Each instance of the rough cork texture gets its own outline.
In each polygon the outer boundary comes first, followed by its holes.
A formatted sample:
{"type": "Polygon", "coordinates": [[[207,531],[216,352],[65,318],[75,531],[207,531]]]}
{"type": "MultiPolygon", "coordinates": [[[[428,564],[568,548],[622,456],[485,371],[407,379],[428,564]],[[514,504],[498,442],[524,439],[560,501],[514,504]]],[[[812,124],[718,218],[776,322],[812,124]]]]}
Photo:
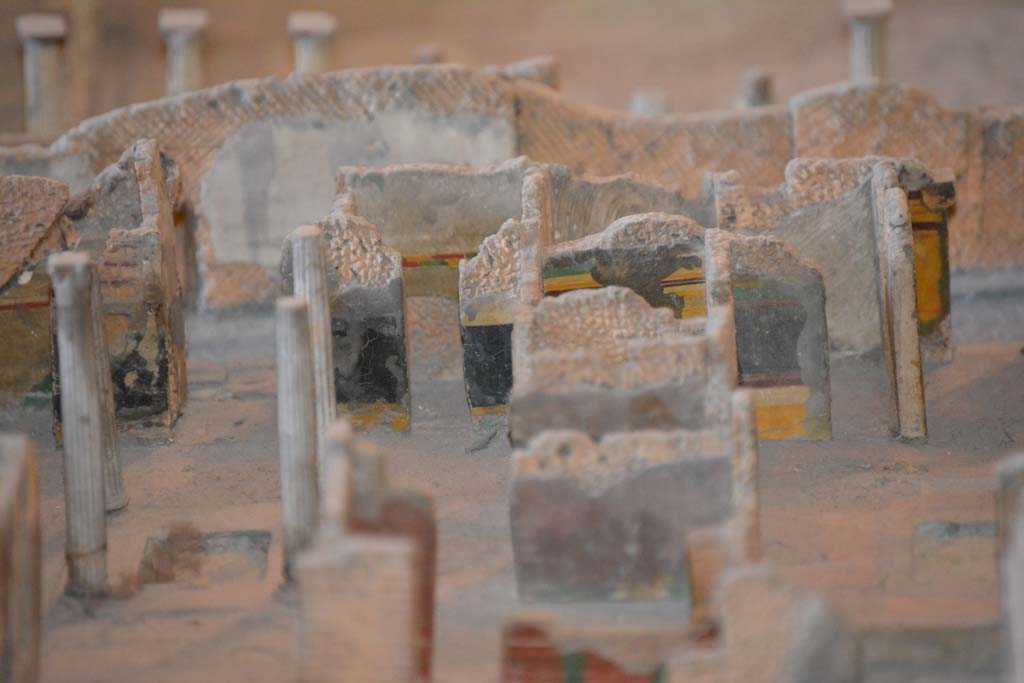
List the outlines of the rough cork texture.
{"type": "Polygon", "coordinates": [[[648,431],[609,433],[596,442],[580,431],[545,431],[532,440],[526,449],[516,452],[512,462],[513,478],[569,479],[582,491],[590,495],[600,495],[615,485],[648,468],[683,458],[719,457],[729,453],[729,444],[714,432],[678,430],[672,431],[648,431]]]}
{"type": "Polygon", "coordinates": [[[340,204],[325,218],[319,222],[325,241],[325,262],[327,266],[329,290],[334,294],[338,294],[351,287],[373,288],[386,286],[393,281],[402,277],[400,253],[384,244],[380,233],[376,226],[359,216],[353,215],[340,204]]]}
{"type": "Polygon", "coordinates": [[[238,307],[272,298],[273,282],[260,283],[254,264],[262,264],[265,281],[273,277],[280,241],[295,225],[312,222],[329,211],[335,194],[334,171],[341,164],[381,165],[414,162],[490,164],[515,156],[513,97],[500,79],[453,65],[354,70],[321,75],[294,74],[283,80],[273,78],[239,81],[205,90],[123,108],[84,122],[53,144],[46,153],[10,150],[4,166],[34,163],[55,174],[81,178],[83,167],[89,175],[116,161],[122,150],[138,138],[151,137],[181,167],[185,202],[197,216],[196,237],[204,306],[238,307]],[[240,247],[227,253],[217,248],[240,247]]]}
{"type": "Polygon", "coordinates": [[[0,292],[0,326],[4,331],[7,341],[0,345],[0,403],[6,407],[24,405],[40,407],[48,405],[51,379],[50,347],[53,335],[50,312],[51,302],[50,281],[43,265],[48,254],[64,249],[64,235],[61,229],[61,215],[68,198],[68,188],[63,183],[43,178],[16,176],[0,176],[0,292]]]}
{"type": "Polygon", "coordinates": [[[12,278],[28,265],[39,261],[39,248],[51,232],[68,199],[69,194],[67,186],[63,183],[45,178],[17,176],[0,176],[0,288],[6,289],[12,278]]]}
{"type": "Polygon", "coordinates": [[[583,432],[554,432],[538,434],[525,449],[513,453],[513,479],[510,496],[512,540],[519,596],[525,600],[580,601],[680,599],[689,593],[685,554],[687,534],[694,529],[726,522],[733,512],[731,454],[718,437],[703,433],[654,431],[607,435],[597,444],[583,432]]]}
{"type": "Polygon", "coordinates": [[[518,151],[535,161],[563,164],[578,173],[611,176],[631,171],[644,180],[667,187],[677,187],[686,197],[698,197],[702,191],[704,174],[709,171],[735,169],[762,184],[779,182],[784,164],[792,156],[789,114],[783,107],[765,107],[749,111],[712,112],[686,116],[640,117],[572,102],[543,87],[519,82],[516,86],[518,151]]]}
{"type": "Polygon", "coordinates": [[[618,286],[600,289],[571,292],[556,298],[546,297],[535,307],[516,319],[516,379],[511,395],[510,422],[512,443],[522,444],[546,429],[578,428],[594,437],[613,431],[661,428],[703,428],[707,419],[705,405],[710,399],[708,393],[707,344],[702,321],[677,320],[669,309],[653,309],[636,293],[618,286]]]}
{"type": "Polygon", "coordinates": [[[626,341],[639,338],[655,339],[672,334],[691,334],[695,328],[692,324],[676,319],[669,310],[651,308],[636,292],[620,287],[608,287],[594,291],[579,291],[555,298],[545,298],[536,306],[528,334],[530,352],[549,350],[571,351],[576,350],[592,350],[609,360],[621,357],[626,341]]]}
{"type": "Polygon", "coordinates": [[[742,683],[755,680],[783,683],[852,683],[858,679],[857,653],[855,640],[829,604],[818,595],[804,593],[783,580],[777,572],[766,565],[751,565],[727,571],[720,586],[721,636],[713,649],[690,647],[677,654],[669,663],[667,681],[674,683],[742,683]]]}
{"type": "MultiPolygon", "coordinates": [[[[876,154],[920,160],[930,168],[951,168],[964,191],[957,211],[951,215],[950,259],[954,268],[996,267],[1023,262],[1018,249],[993,249],[991,235],[1019,222],[999,222],[999,215],[1013,212],[1020,182],[1017,172],[999,165],[1010,155],[999,131],[1014,129],[1019,113],[974,115],[941,109],[929,95],[891,83],[846,83],[807,92],[792,99],[788,106],[676,116],[640,117],[574,103],[547,86],[450,65],[351,70],[329,74],[243,81],[120,109],[82,123],[48,148],[29,146],[0,149],[0,170],[59,178],[78,190],[135,139],[151,136],[182,168],[185,203],[194,215],[202,285],[200,299],[207,308],[239,307],[271,298],[273,286],[259,283],[257,263],[272,277],[280,240],[295,225],[311,222],[329,210],[335,189],[332,179],[338,165],[380,166],[415,162],[484,165],[522,154],[535,161],[563,164],[577,174],[613,176],[631,171],[639,180],[672,190],[640,192],[635,200],[656,202],[644,208],[684,212],[701,222],[710,217],[703,184],[705,173],[737,170],[752,185],[769,186],[782,182],[785,164],[794,157],[852,158],[876,154]]],[[[618,212],[596,207],[589,227],[595,232],[618,212]]],[[[583,230],[583,223],[568,219],[565,230],[583,230]]],[[[578,238],[583,233],[564,232],[558,239],[578,238]]]]}
{"type": "Polygon", "coordinates": [[[633,390],[671,378],[675,381],[693,379],[704,380],[706,371],[706,345],[698,330],[685,334],[670,334],[657,339],[635,339],[626,341],[611,354],[592,349],[543,350],[535,352],[531,359],[531,372],[534,378],[543,381],[547,391],[555,393],[576,391],[580,385],[633,390]]]}
{"type": "MultiPolygon", "coordinates": [[[[461,261],[459,267],[459,303],[480,297],[497,294],[514,297],[518,295],[520,263],[519,255],[521,236],[521,225],[517,219],[509,219],[501,227],[498,232],[486,238],[481,244],[476,256],[461,261]]],[[[466,322],[473,322],[476,318],[467,318],[466,322]]]]}
{"type": "Polygon", "coordinates": [[[959,269],[995,267],[999,262],[989,260],[984,238],[983,208],[977,207],[989,198],[976,193],[976,176],[984,161],[971,158],[978,154],[972,142],[972,116],[967,113],[943,109],[930,94],[897,84],[885,82],[840,83],[806,92],[791,99],[789,106],[793,118],[794,146],[792,157],[852,158],[876,155],[904,159],[916,159],[930,169],[953,169],[957,186],[964,189],[957,212],[951,218],[950,258],[952,266],[959,269]]]}

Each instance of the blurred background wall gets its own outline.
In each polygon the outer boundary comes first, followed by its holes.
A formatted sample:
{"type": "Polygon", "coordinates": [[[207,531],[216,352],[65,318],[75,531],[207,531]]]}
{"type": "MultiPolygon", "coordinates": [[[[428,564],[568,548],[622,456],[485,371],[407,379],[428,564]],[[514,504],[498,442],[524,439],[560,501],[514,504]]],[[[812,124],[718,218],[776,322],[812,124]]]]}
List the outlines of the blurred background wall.
{"type": "MultiPolygon", "coordinates": [[[[847,28],[839,0],[308,0],[300,3],[281,0],[1,0],[0,5],[0,131],[16,132],[24,129],[21,51],[14,29],[15,15],[32,11],[59,11],[67,15],[71,29],[66,47],[70,84],[69,123],[127,104],[160,97],[164,87],[164,46],[157,29],[157,11],[164,6],[203,7],[211,13],[205,47],[207,85],[248,77],[285,76],[292,68],[292,51],[285,18],[292,9],[319,9],[331,12],[339,21],[330,65],[335,68],[411,63],[417,44],[437,43],[447,60],[477,66],[550,53],[560,61],[563,90],[573,98],[613,108],[627,108],[632,91],[641,87],[664,87],[675,112],[691,112],[732,106],[742,71],[756,66],[774,75],[777,101],[809,88],[845,79],[848,73],[847,28]]],[[[890,72],[894,79],[925,89],[951,107],[1024,103],[1024,2],[1017,0],[897,0],[890,36],[890,72]]]]}

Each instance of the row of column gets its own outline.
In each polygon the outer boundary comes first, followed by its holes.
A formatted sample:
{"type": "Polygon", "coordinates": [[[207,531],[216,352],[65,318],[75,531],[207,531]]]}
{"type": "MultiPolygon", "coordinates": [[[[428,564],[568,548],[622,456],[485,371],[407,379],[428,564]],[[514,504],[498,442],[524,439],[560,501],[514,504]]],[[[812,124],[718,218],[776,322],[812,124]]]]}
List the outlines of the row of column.
{"type": "MultiPolygon", "coordinates": [[[[68,35],[68,23],[64,15],[55,13],[38,13],[17,16],[16,31],[22,44],[25,91],[26,123],[28,133],[42,137],[56,136],[66,128],[67,92],[68,88],[63,47],[68,35]]],[[[209,22],[208,12],[202,9],[172,8],[160,10],[158,17],[158,26],[167,50],[165,95],[171,96],[202,88],[205,84],[203,57],[203,35],[209,22]]],[[[318,73],[328,70],[331,43],[336,30],[336,19],[326,12],[298,11],[288,14],[288,27],[294,47],[294,71],[301,73],[318,73]]]]}
{"type": "MultiPolygon", "coordinates": [[[[29,14],[16,17],[16,28],[23,47],[27,132],[42,137],[54,137],[64,130],[66,123],[66,80],[62,48],[68,32],[67,20],[60,14],[29,14]]],[[[165,94],[171,96],[201,88],[205,85],[202,48],[202,38],[209,21],[208,11],[202,9],[174,8],[159,11],[158,26],[167,48],[165,94]]],[[[886,27],[893,8],[891,0],[845,0],[845,11],[850,23],[851,80],[886,77],[886,27]]],[[[293,41],[295,71],[301,73],[320,73],[329,69],[330,48],[337,26],[335,18],[326,12],[297,11],[288,15],[288,29],[293,41]]],[[[744,75],[737,102],[741,108],[772,104],[772,82],[769,75],[755,71],[744,75]]],[[[655,115],[670,113],[665,91],[636,91],[630,108],[636,114],[655,115]]],[[[433,44],[420,46],[416,52],[416,63],[432,63],[441,59],[440,49],[433,44]]]]}

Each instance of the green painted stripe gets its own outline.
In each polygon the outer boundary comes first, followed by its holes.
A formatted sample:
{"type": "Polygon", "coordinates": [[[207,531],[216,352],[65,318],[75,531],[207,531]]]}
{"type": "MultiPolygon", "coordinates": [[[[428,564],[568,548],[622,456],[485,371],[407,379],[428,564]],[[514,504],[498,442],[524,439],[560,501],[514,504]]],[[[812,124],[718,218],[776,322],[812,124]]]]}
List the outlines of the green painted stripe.
{"type": "Polygon", "coordinates": [[[562,660],[563,668],[563,679],[564,683],[585,683],[585,654],[581,652],[579,653],[573,653],[563,656],[562,660]]]}
{"type": "Polygon", "coordinates": [[[544,271],[543,276],[545,279],[573,275],[591,274],[592,269],[588,267],[581,268],[569,268],[555,269],[544,271]]]}

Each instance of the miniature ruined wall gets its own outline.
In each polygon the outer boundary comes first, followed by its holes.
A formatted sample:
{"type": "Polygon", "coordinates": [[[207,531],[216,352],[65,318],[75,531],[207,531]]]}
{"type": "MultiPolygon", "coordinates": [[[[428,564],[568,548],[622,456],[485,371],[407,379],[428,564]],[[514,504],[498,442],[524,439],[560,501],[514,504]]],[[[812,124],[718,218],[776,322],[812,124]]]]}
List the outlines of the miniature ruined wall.
{"type": "Polygon", "coordinates": [[[679,318],[701,318],[706,316],[704,276],[704,229],[685,217],[658,213],[645,213],[621,218],[599,233],[573,242],[558,244],[548,249],[543,262],[544,293],[552,297],[568,291],[613,285],[628,287],[642,296],[652,307],[669,307],[679,318]]]}
{"type": "MultiPolygon", "coordinates": [[[[639,180],[668,188],[651,209],[681,211],[701,222],[709,216],[702,177],[708,172],[734,170],[754,186],[770,186],[783,181],[786,162],[795,157],[851,158],[874,154],[917,159],[931,169],[952,168],[961,197],[950,219],[950,261],[953,268],[995,267],[1023,263],[1018,202],[1020,178],[1012,163],[1020,112],[976,115],[944,110],[928,95],[892,83],[846,83],[804,93],[784,106],[680,116],[639,117],[574,103],[549,87],[449,65],[371,69],[246,81],[121,109],[82,123],[49,147],[6,148],[0,152],[0,169],[8,173],[35,173],[66,180],[76,191],[136,139],[150,136],[181,167],[185,205],[189,208],[197,244],[203,305],[221,310],[270,299],[278,242],[293,226],[312,221],[329,210],[334,192],[333,172],[340,165],[380,166],[393,163],[428,162],[485,165],[523,154],[535,161],[564,164],[576,173],[609,176],[634,172],[639,180]]],[[[567,225],[582,230],[577,210],[566,204],[567,225]]],[[[595,232],[608,217],[595,208],[590,225],[595,232]]]]}
{"type": "Polygon", "coordinates": [[[666,679],[672,683],[740,683],[753,680],[786,683],[810,683],[814,682],[853,683],[859,679],[856,643],[848,628],[824,598],[798,589],[783,579],[777,570],[761,563],[727,571],[719,587],[718,636],[712,643],[684,643],[671,658],[666,667],[666,679]]]}
{"type": "Polygon", "coordinates": [[[552,217],[553,229],[552,242],[557,243],[568,242],[603,231],[608,225],[625,216],[654,212],[687,216],[694,219],[697,224],[705,226],[713,225],[713,207],[704,194],[690,199],[679,190],[655,184],[631,173],[610,177],[576,174],[566,166],[551,164],[550,169],[552,180],[552,217]]]}
{"type": "Polygon", "coordinates": [[[655,431],[607,434],[597,443],[584,433],[575,431],[550,431],[536,436],[525,449],[514,452],[511,497],[512,539],[520,598],[527,600],[560,601],[624,601],[685,598],[689,593],[686,566],[687,534],[694,529],[724,522],[733,512],[731,452],[728,442],[704,431],[655,431]]]}
{"type": "Polygon", "coordinates": [[[117,162],[98,175],[88,190],[72,198],[66,207],[63,228],[68,248],[89,253],[98,264],[107,343],[110,354],[115,404],[119,419],[148,421],[158,416],[161,422],[170,426],[179,416],[187,389],[185,359],[187,355],[183,314],[183,294],[178,278],[173,210],[177,189],[175,172],[151,139],[131,145],[117,162]]]}
{"type": "MultiPolygon", "coordinates": [[[[347,414],[356,426],[368,428],[378,425],[399,431],[408,431],[410,410],[409,379],[409,353],[405,310],[403,273],[400,253],[383,244],[376,226],[353,214],[350,205],[340,202],[318,225],[323,233],[330,310],[335,389],[338,410],[347,414]]],[[[281,250],[281,274],[284,292],[291,292],[293,285],[291,244],[286,239],[281,250]]]]}
{"type": "Polygon", "coordinates": [[[879,307],[879,231],[876,226],[876,207],[872,192],[872,176],[891,166],[898,181],[915,196],[915,249],[919,283],[918,306],[922,318],[921,333],[939,358],[949,353],[949,280],[948,235],[944,213],[952,201],[952,184],[934,182],[925,169],[916,163],[867,157],[860,159],[795,159],[787,165],[784,185],[771,188],[758,188],[745,185],[736,173],[715,174],[713,181],[718,227],[743,234],[765,234],[777,237],[803,258],[819,267],[825,280],[830,338],[834,350],[859,354],[876,352],[883,346],[881,313],[879,307]]]}
{"type": "Polygon", "coordinates": [[[669,310],[650,308],[639,295],[624,288],[610,287],[598,290],[574,292],[556,298],[546,297],[538,304],[521,318],[517,314],[514,345],[514,382],[510,406],[510,434],[514,444],[524,444],[543,430],[574,428],[596,437],[608,432],[652,428],[704,428],[707,393],[707,343],[703,335],[703,321],[677,320],[669,310]]]}
{"type": "Polygon", "coordinates": [[[24,403],[41,407],[49,404],[51,385],[51,348],[53,333],[51,322],[51,284],[44,268],[46,255],[64,249],[64,236],[60,226],[62,212],[68,200],[68,187],[57,181],[36,177],[0,176],[0,305],[0,326],[4,331],[6,342],[0,345],[0,393],[5,409],[24,403]]]}
{"type": "Polygon", "coordinates": [[[955,221],[951,226],[953,233],[951,258],[954,264],[969,267],[975,264],[990,268],[1020,266],[1024,260],[1024,193],[1021,189],[1024,184],[1024,170],[1020,161],[1024,155],[1024,108],[982,111],[973,120],[978,131],[981,162],[980,180],[972,186],[979,194],[975,208],[980,214],[978,233],[967,236],[956,236],[958,225],[955,221]]]}
{"type": "MultiPolygon", "coordinates": [[[[730,254],[720,274],[735,300],[735,318],[729,325],[736,339],[728,345],[735,351],[739,385],[755,388],[761,438],[829,438],[830,413],[827,344],[829,331],[821,311],[826,296],[817,271],[799,261],[776,240],[723,235],[730,254]]],[[[550,297],[566,291],[624,285],[641,295],[650,306],[670,308],[679,318],[703,318],[709,315],[705,270],[707,265],[705,231],[686,217],[653,213],[622,218],[597,235],[552,247],[544,257],[544,291],[550,297]]]]}
{"type": "Polygon", "coordinates": [[[15,435],[1,435],[0,440],[0,635],[0,678],[11,683],[34,683],[38,678],[43,609],[38,467],[35,449],[27,438],[15,435]]]}
{"type": "Polygon", "coordinates": [[[830,389],[828,352],[830,329],[826,322],[826,296],[820,273],[799,260],[776,240],[762,237],[730,240],[732,286],[739,385],[753,390],[759,437],[779,439],[793,438],[826,439],[831,437],[830,389]]]}
{"type": "Polygon", "coordinates": [[[522,228],[517,220],[508,220],[495,235],[484,239],[477,255],[459,263],[459,298],[461,338],[463,350],[463,372],[469,405],[475,424],[489,414],[502,413],[512,387],[512,326],[519,298],[522,228]]]}
{"type": "Polygon", "coordinates": [[[341,200],[351,205],[354,212],[379,227],[385,244],[401,253],[406,290],[409,330],[414,372],[449,378],[461,375],[462,358],[459,352],[458,270],[461,260],[474,257],[483,240],[496,233],[506,220],[520,218],[522,176],[527,164],[525,159],[519,158],[501,164],[474,169],[455,166],[427,165],[391,166],[380,170],[347,167],[339,169],[338,193],[341,200]]]}
{"type": "Polygon", "coordinates": [[[577,171],[607,177],[631,171],[645,181],[679,189],[685,197],[699,197],[703,186],[703,177],[706,171],[736,169],[764,184],[779,182],[784,164],[792,156],[789,115],[783,107],[764,107],[748,111],[713,112],[686,116],[640,117],[575,103],[545,88],[528,83],[521,83],[516,86],[518,151],[535,161],[563,164],[577,171]]]}
{"type": "Polygon", "coordinates": [[[414,491],[396,490],[390,486],[388,479],[388,453],[369,442],[352,440],[349,451],[348,498],[346,528],[352,533],[406,539],[413,549],[413,575],[414,631],[412,643],[418,675],[417,680],[425,683],[431,680],[433,645],[437,560],[437,522],[432,500],[429,496],[414,491]]]}
{"type": "Polygon", "coordinates": [[[270,299],[274,288],[271,278],[277,263],[280,241],[296,225],[313,222],[328,212],[335,196],[334,171],[341,165],[377,166],[396,163],[432,162],[480,165],[515,157],[513,98],[501,79],[459,67],[442,65],[344,71],[325,75],[293,75],[288,78],[239,81],[207,90],[128,107],[85,121],[50,147],[44,163],[38,150],[5,150],[3,168],[14,171],[23,163],[51,165],[71,158],[78,178],[83,164],[93,174],[116,160],[122,150],[138,138],[151,137],[180,166],[185,200],[195,213],[199,266],[204,286],[199,300],[210,308],[232,308],[270,299]]]}

